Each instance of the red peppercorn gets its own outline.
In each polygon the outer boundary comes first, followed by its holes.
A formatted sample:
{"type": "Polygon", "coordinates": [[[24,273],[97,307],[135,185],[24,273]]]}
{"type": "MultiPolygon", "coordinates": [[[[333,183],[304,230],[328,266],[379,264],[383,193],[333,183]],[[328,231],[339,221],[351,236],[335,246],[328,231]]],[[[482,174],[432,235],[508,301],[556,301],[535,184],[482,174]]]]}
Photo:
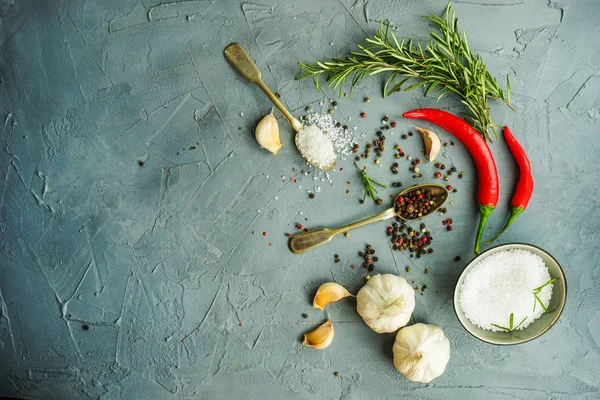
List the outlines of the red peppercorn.
{"type": "Polygon", "coordinates": [[[419,198],[417,199],[423,199],[424,195],[423,197],[423,194],[419,194],[417,197],[419,198]]]}
{"type": "Polygon", "coordinates": [[[306,232],[307,232],[310,230],[307,228],[302,229],[306,232]]]}
{"type": "Polygon", "coordinates": [[[366,118],[367,116],[368,115],[364,112],[361,112],[360,115],[362,118],[366,118]]]}
{"type": "Polygon", "coordinates": [[[396,242],[397,245],[400,245],[404,242],[403,241],[402,239],[398,239],[396,242]]]}
{"type": "Polygon", "coordinates": [[[441,178],[442,174],[440,172],[436,172],[434,175],[435,178],[441,178]]]}
{"type": "Polygon", "coordinates": [[[372,259],[368,257],[365,259],[365,263],[370,264],[372,260],[370,260],[372,259]]]}
{"type": "Polygon", "coordinates": [[[429,206],[429,202],[424,202],[424,206],[426,207],[429,206]]]}
{"type": "Polygon", "coordinates": [[[298,224],[297,223],[296,228],[300,230],[304,228],[303,227],[302,224],[298,224]]]}
{"type": "Polygon", "coordinates": [[[267,232],[263,232],[262,234],[263,236],[267,236],[267,232]]]}
{"type": "Polygon", "coordinates": [[[449,191],[453,189],[454,188],[450,185],[447,185],[446,187],[448,191],[449,189],[449,191]]]}
{"type": "Polygon", "coordinates": [[[374,144],[377,146],[380,146],[380,142],[381,141],[377,140],[375,142],[374,140],[374,144]]]}
{"type": "Polygon", "coordinates": [[[391,122],[391,124],[390,124],[392,128],[394,128],[398,125],[397,124],[396,122],[391,122]]]}
{"type": "Polygon", "coordinates": [[[448,225],[447,228],[447,230],[452,231],[453,229],[452,225],[448,225]]]}
{"type": "Polygon", "coordinates": [[[404,203],[404,199],[403,197],[399,197],[397,201],[399,203],[404,203]]]}
{"type": "Polygon", "coordinates": [[[423,243],[426,243],[428,239],[426,238],[428,237],[422,237],[421,240],[423,243]]]}
{"type": "Polygon", "coordinates": [[[388,227],[387,230],[388,233],[390,233],[394,230],[393,229],[392,227],[388,227]]]}
{"type": "Polygon", "coordinates": [[[357,153],[358,149],[357,148],[353,148],[352,151],[353,153],[357,153]]]}

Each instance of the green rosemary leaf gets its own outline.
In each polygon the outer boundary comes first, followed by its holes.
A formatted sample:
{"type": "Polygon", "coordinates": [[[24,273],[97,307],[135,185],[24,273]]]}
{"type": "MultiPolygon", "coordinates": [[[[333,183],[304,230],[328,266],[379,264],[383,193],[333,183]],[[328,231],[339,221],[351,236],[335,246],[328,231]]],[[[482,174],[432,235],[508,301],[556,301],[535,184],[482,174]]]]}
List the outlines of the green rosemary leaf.
{"type": "Polygon", "coordinates": [[[509,332],[512,330],[510,329],[505,327],[492,323],[489,324],[491,325],[498,328],[505,330],[509,332]]]}
{"type": "Polygon", "coordinates": [[[514,313],[511,313],[509,317],[509,326],[512,331],[513,328],[513,323],[514,317],[514,313]]]}
{"type": "Polygon", "coordinates": [[[513,328],[513,330],[515,330],[519,328],[527,318],[527,317],[528,316],[524,317],[518,325],[513,328]]]}

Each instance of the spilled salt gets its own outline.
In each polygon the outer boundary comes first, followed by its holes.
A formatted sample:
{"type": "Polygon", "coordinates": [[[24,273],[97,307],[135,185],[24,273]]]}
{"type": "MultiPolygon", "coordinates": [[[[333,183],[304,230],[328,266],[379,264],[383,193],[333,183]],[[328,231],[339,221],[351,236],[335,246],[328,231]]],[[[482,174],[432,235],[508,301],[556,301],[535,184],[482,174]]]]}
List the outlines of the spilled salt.
{"type": "MultiPolygon", "coordinates": [[[[513,328],[524,320],[516,330],[523,329],[540,317],[545,312],[533,295],[533,291],[552,279],[541,257],[529,251],[520,249],[512,249],[495,253],[481,260],[468,272],[461,286],[459,302],[461,308],[468,320],[480,328],[493,331],[505,331],[491,324],[510,328],[510,314],[513,313],[513,328]]],[[[538,295],[544,306],[548,307],[552,294],[553,285],[549,284],[542,289],[538,295]]]]}

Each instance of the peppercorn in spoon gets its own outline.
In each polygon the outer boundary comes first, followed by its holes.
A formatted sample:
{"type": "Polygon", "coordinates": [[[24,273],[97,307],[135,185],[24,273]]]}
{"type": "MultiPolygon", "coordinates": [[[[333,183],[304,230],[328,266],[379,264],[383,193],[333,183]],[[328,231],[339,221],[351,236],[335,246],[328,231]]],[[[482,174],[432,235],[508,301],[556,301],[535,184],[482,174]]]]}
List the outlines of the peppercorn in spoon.
{"type": "Polygon", "coordinates": [[[325,170],[330,170],[335,166],[336,160],[336,154],[332,144],[325,134],[314,127],[305,127],[295,118],[291,114],[273,93],[269,89],[263,81],[261,72],[240,44],[236,43],[232,43],[225,48],[224,55],[228,62],[245,78],[251,83],[256,84],[282,113],[286,119],[297,133],[295,136],[295,144],[301,154],[306,161],[315,167],[325,170]]]}
{"type": "Polygon", "coordinates": [[[326,228],[301,233],[291,236],[288,242],[289,249],[296,254],[304,252],[329,242],[336,235],[371,223],[385,220],[396,217],[406,221],[422,219],[438,210],[448,198],[448,191],[444,186],[435,184],[421,184],[406,189],[399,194],[395,199],[392,207],[374,216],[347,225],[332,229],[326,228]]]}

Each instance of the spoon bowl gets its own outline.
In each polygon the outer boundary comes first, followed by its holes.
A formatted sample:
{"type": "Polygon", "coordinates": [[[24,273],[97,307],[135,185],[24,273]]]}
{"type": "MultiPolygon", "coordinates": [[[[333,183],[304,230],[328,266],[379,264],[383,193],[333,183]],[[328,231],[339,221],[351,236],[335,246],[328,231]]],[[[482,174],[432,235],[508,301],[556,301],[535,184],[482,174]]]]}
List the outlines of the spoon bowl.
{"type": "Polygon", "coordinates": [[[396,216],[405,221],[418,220],[437,211],[445,202],[447,199],[449,194],[447,189],[443,185],[435,184],[420,184],[407,188],[397,195],[394,201],[394,205],[396,213],[396,216]],[[430,206],[425,214],[411,218],[404,216],[399,208],[400,200],[411,196],[412,193],[417,191],[423,192],[428,191],[434,203],[429,200],[430,206]]]}
{"type": "Polygon", "coordinates": [[[375,222],[383,221],[394,217],[398,217],[404,221],[419,220],[437,211],[444,203],[448,197],[448,191],[444,186],[437,184],[423,184],[410,187],[401,192],[394,200],[394,206],[385,210],[374,216],[346,225],[336,228],[323,228],[312,231],[301,233],[291,236],[288,242],[288,246],[292,252],[298,254],[322,245],[329,242],[332,238],[338,234],[375,222]],[[410,200],[411,193],[418,191],[429,191],[430,196],[436,203],[428,209],[426,213],[414,218],[403,216],[401,210],[397,210],[398,199],[403,198],[410,200]]]}
{"type": "MultiPolygon", "coordinates": [[[[262,75],[260,71],[243,47],[238,43],[233,43],[224,48],[224,55],[227,61],[245,78],[251,83],[257,85],[267,96],[276,107],[281,111],[285,118],[290,124],[296,132],[296,136],[305,127],[297,120],[291,114],[276,96],[271,91],[266,85],[262,79],[262,75]]],[[[308,163],[317,168],[325,170],[331,170],[335,165],[335,158],[332,164],[321,166],[312,162],[301,152],[295,139],[296,146],[301,155],[308,163]]]]}

